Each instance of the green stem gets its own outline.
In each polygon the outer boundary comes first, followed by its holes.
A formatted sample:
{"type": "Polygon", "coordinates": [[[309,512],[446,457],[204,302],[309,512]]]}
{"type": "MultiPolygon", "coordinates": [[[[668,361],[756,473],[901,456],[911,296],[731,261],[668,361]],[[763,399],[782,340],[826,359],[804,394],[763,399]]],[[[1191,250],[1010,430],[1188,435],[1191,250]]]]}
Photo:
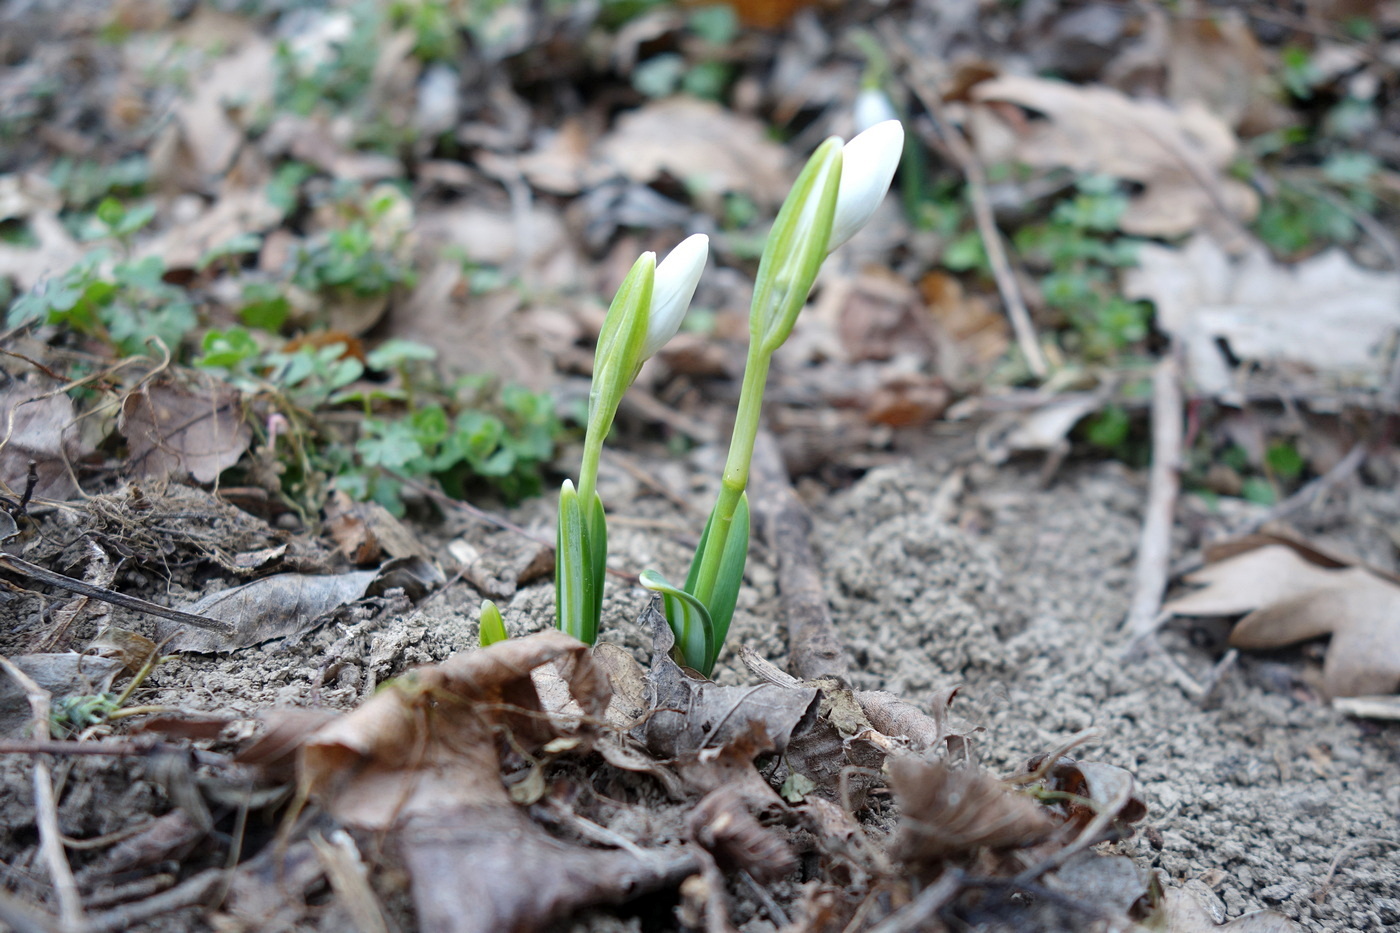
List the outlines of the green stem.
{"type": "Polygon", "coordinates": [[[591,504],[595,491],[602,446],[606,431],[593,430],[591,425],[586,433],[579,479],[578,492],[581,502],[591,504]]]}
{"type": "Polygon", "coordinates": [[[742,385],[740,399],[720,493],[713,514],[713,522],[693,594],[708,607],[714,591],[721,562],[736,510],[746,488],[761,412],[763,395],[772,354],[764,349],[757,339],[751,339],[742,385]]]}

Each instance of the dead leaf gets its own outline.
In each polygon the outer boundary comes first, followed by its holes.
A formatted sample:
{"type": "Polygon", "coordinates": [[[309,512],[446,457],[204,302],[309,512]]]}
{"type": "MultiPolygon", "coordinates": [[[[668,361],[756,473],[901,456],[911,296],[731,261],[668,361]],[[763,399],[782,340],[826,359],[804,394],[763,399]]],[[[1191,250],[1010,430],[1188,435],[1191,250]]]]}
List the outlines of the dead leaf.
{"type": "Polygon", "coordinates": [[[230,111],[239,110],[251,119],[260,107],[270,102],[277,70],[275,66],[275,47],[271,41],[257,36],[248,36],[244,46],[211,66],[208,71],[193,80],[189,97],[177,101],[174,110],[182,130],[182,139],[198,171],[207,178],[219,177],[229,167],[245,137],[243,125],[230,111]]]}
{"type": "Polygon", "coordinates": [[[1123,838],[1133,835],[1132,825],[1147,816],[1147,806],[1137,791],[1134,776],[1124,768],[1101,762],[1076,760],[1067,756],[1060,757],[1046,769],[1042,756],[1035,756],[1024,765],[1023,773],[1045,772],[1038,785],[1057,795],[1070,795],[1069,799],[1047,800],[1045,807],[1081,829],[1087,827],[1104,809],[1115,808],[1110,825],[1102,839],[1123,838]]]}
{"type": "Polygon", "coordinates": [[[971,128],[979,155],[987,164],[1024,164],[1040,168],[1069,168],[1079,173],[1097,173],[1138,182],[1145,189],[1132,199],[1119,224],[1124,233],[1167,237],[1185,235],[1210,222],[1219,223],[1224,210],[1230,223],[1252,220],[1259,203],[1252,188],[1226,175],[1239,147],[1229,127],[1199,103],[1189,102],[1176,109],[1156,100],[1137,100],[1099,84],[1081,86],[1036,77],[1004,75],[974,86],[971,128]],[[1008,122],[993,105],[1013,104],[1045,116],[1044,120],[1008,122]]]}
{"type": "Polygon", "coordinates": [[[381,553],[394,557],[417,557],[427,561],[427,551],[402,522],[381,505],[373,502],[355,502],[340,491],[335,491],[326,505],[326,529],[342,554],[356,566],[377,564],[381,553]]]}
{"type": "Polygon", "coordinates": [[[677,883],[695,870],[695,859],[679,851],[601,850],[571,846],[552,838],[513,804],[501,778],[503,754],[535,755],[559,737],[588,737],[608,702],[608,684],[584,643],[553,630],[453,656],[443,663],[417,669],[389,684],[356,710],[329,723],[308,739],[301,758],[301,781],[342,823],[394,833],[411,877],[419,922],[424,929],[465,933],[544,928],[549,920],[588,904],[621,901],[658,886],[677,883]],[[556,665],[586,720],[558,720],[544,711],[530,675],[533,669],[556,665]],[[504,865],[529,865],[530,871],[502,871],[504,865]]]}
{"type": "Polygon", "coordinates": [[[759,824],[748,808],[742,795],[730,787],[720,787],[706,795],[691,811],[686,821],[688,833],[716,858],[721,867],[747,871],[759,882],[775,881],[793,872],[798,862],[791,849],[781,836],[759,824]]]}
{"type": "MultiPolygon", "coordinates": [[[[138,251],[138,256],[154,256],[164,260],[166,270],[194,270],[208,253],[246,235],[267,233],[283,220],[283,211],[268,199],[266,183],[250,188],[230,188],[222,192],[209,208],[193,219],[173,226],[148,242],[138,251]]],[[[251,245],[247,252],[257,252],[251,245]]]]}
{"type": "Polygon", "coordinates": [[[638,623],[653,632],[652,665],[647,677],[652,709],[638,730],[640,738],[657,757],[668,758],[724,747],[751,733],[753,725],[761,725],[774,751],[783,752],[794,733],[810,728],[817,718],[820,701],[819,691],[809,687],[785,688],[770,684],[743,686],[723,686],[688,674],[669,657],[675,636],[653,604],[648,606],[638,623]]]}
{"type": "Polygon", "coordinates": [[[1044,840],[1058,825],[1031,797],[1011,792],[1001,781],[979,767],[952,768],[944,761],[901,756],[889,758],[886,765],[901,814],[895,848],[899,858],[911,863],[930,864],[983,847],[1004,848],[1032,845],[1044,840]]]}
{"type": "Polygon", "coordinates": [[[187,474],[202,484],[215,482],[222,471],[238,462],[252,441],[252,430],[245,420],[239,392],[225,384],[212,382],[190,389],[172,382],[158,382],[131,393],[124,399],[118,428],[128,441],[127,471],[130,476],[152,479],[182,478],[187,474]]]}
{"type": "Polygon", "coordinates": [[[1294,548],[1279,544],[1268,544],[1206,566],[1186,578],[1187,583],[1204,584],[1204,588],[1164,604],[1164,611],[1179,615],[1231,615],[1248,612],[1231,633],[1230,644],[1245,649],[1276,648],[1331,634],[1332,638],[1323,667],[1323,689],[1332,697],[1390,694],[1400,690],[1400,586],[1363,567],[1329,568],[1309,561],[1294,548]]]}
{"type": "Polygon", "coordinates": [[[46,277],[59,275],[79,261],[84,256],[84,250],[72,237],[53,211],[39,209],[28,220],[28,231],[39,244],[34,247],[0,242],[0,279],[12,279],[21,291],[29,291],[40,285],[46,277]]]}
{"type": "Polygon", "coordinates": [[[328,575],[278,574],[208,595],[186,609],[191,613],[233,624],[234,630],[228,634],[209,630],[192,630],[174,622],[162,621],[157,629],[171,651],[225,653],[276,639],[303,634],[326,620],[328,613],[345,604],[394,589],[403,589],[414,600],[445,581],[439,569],[420,558],[411,557],[390,561],[379,569],[328,575]]]}
{"type": "Polygon", "coordinates": [[[1127,271],[1124,288],[1128,296],[1154,301],[1157,325],[1185,349],[1189,376],[1200,391],[1226,399],[1238,395],[1239,384],[1220,343],[1238,360],[1269,364],[1302,364],[1332,383],[1375,387],[1385,379],[1382,348],[1400,326],[1400,274],[1373,272],[1357,266],[1342,250],[1332,250],[1292,266],[1274,263],[1263,246],[1256,246],[1234,263],[1209,236],[1195,236],[1182,250],[1150,244],[1141,247],[1138,268],[1127,271]]]}
{"type": "Polygon", "coordinates": [[[18,497],[26,488],[30,460],[36,461],[37,478],[34,494],[45,498],[65,500],[77,490],[71,470],[86,453],[77,425],[74,405],[66,394],[15,381],[0,392],[0,436],[8,439],[0,450],[0,478],[11,495],[18,497]]]}
{"type": "Polygon", "coordinates": [[[619,117],[614,130],[600,141],[597,153],[633,182],[648,185],[666,175],[683,183],[697,198],[715,200],[727,193],[744,193],[764,208],[779,204],[790,186],[785,149],[770,138],[766,127],[756,119],[738,114],[716,103],[687,96],[676,96],[644,105],[619,117]]]}

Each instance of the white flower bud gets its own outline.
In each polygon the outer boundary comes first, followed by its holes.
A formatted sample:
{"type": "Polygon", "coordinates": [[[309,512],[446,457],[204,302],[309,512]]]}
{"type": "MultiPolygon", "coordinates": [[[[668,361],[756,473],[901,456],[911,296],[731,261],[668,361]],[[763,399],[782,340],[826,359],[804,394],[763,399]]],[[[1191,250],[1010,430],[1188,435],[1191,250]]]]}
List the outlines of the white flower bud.
{"type": "Polygon", "coordinates": [[[844,243],[868,222],[883,199],[890,185],[902,154],[904,134],[901,124],[895,119],[875,124],[846,143],[842,150],[842,168],[831,235],[828,244],[828,252],[844,243]]]}
{"type": "Polygon", "coordinates": [[[877,87],[866,87],[858,93],[853,105],[853,120],[857,133],[863,132],[885,121],[897,120],[898,116],[887,94],[877,87]]]}
{"type": "Polygon", "coordinates": [[[708,257],[708,236],[695,233],[677,245],[655,269],[651,308],[648,315],[647,332],[641,352],[641,361],[650,358],[677,333],[687,311],[708,257]]]}

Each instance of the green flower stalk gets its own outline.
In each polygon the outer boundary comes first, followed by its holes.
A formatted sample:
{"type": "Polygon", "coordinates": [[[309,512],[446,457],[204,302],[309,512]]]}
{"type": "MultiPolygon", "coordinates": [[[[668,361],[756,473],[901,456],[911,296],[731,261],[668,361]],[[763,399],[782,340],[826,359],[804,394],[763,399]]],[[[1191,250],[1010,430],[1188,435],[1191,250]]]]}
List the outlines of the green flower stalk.
{"type": "Polygon", "coordinates": [[[772,356],[790,335],[826,256],[867,223],[887,192],[903,148],[903,129],[897,121],[885,121],[870,128],[844,145],[836,136],[825,141],[808,160],[776,218],[760,261],[750,313],[750,341],[737,414],[720,490],[682,590],[672,587],[652,571],[642,576],[643,585],[662,593],[669,623],[677,635],[676,650],[685,664],[707,676],[713,669],[733,615],[748,549],[749,509],[745,491],[760,419],[763,393],[772,356]]]}
{"type": "Polygon", "coordinates": [[[582,461],[577,489],[566,479],[560,493],[556,559],[556,624],[560,629],[589,644],[595,643],[600,620],[606,569],[607,541],[606,517],[596,486],[601,449],[622,398],[646,360],[678,332],[708,256],[708,237],[695,234],[681,243],[658,266],[654,253],[646,252],[636,261],[617,292],[605,318],[595,356],[582,461]]]}

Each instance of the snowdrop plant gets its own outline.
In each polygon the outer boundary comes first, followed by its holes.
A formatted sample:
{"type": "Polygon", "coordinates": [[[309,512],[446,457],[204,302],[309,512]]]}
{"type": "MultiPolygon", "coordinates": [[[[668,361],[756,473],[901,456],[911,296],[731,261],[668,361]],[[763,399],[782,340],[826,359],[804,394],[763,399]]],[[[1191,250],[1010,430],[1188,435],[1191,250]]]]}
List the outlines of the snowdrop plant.
{"type": "Polygon", "coordinates": [[[766,380],[773,354],[789,336],[826,257],[868,222],[887,192],[903,149],[903,128],[897,120],[880,122],[844,144],[836,136],[825,141],[808,160],[779,212],[762,253],[751,306],[749,347],[737,414],[719,493],[683,587],[674,587],[652,569],[641,574],[641,584],[661,594],[668,621],[676,636],[676,652],[685,664],[708,677],[722,647],[734,612],[748,549],[749,511],[746,490],[766,380]]]}
{"type": "Polygon", "coordinates": [[[676,334],[685,315],[708,256],[708,238],[697,233],[679,244],[658,266],[654,252],[642,253],[621,284],[607,313],[597,347],[590,391],[582,464],[577,488],[566,479],[560,493],[556,558],[556,626],[588,644],[595,643],[600,620],[606,568],[607,542],[606,517],[596,486],[600,453],[623,395],[635,379],[643,363],[676,334]]]}

